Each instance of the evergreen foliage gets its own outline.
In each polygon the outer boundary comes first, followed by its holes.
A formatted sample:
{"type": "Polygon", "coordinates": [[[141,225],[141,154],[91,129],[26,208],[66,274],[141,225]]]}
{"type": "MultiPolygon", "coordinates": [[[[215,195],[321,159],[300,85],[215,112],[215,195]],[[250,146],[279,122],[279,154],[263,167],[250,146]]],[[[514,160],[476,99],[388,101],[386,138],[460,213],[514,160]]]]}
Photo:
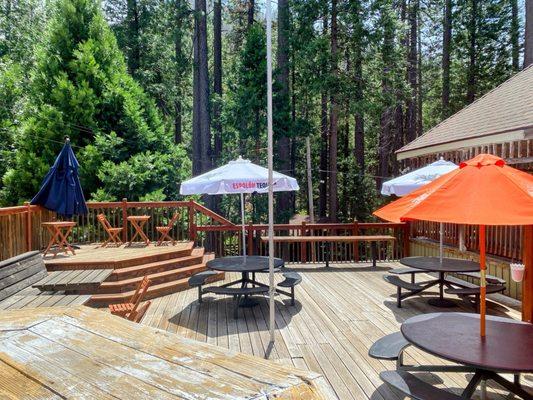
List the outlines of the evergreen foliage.
{"type": "Polygon", "coordinates": [[[161,197],[177,195],[177,181],[187,175],[189,164],[183,149],[173,146],[171,136],[166,133],[156,106],[127,72],[124,58],[108,25],[104,18],[96,0],[58,0],[54,15],[49,24],[43,44],[36,49],[37,58],[22,119],[20,136],[16,137],[17,152],[13,167],[4,176],[3,202],[15,203],[28,199],[37,191],[41,180],[51,165],[62,144],[64,136],[70,136],[82,168],[80,175],[84,189],[89,197],[118,199],[127,195],[132,200],[154,192],[161,193],[161,197]]]}

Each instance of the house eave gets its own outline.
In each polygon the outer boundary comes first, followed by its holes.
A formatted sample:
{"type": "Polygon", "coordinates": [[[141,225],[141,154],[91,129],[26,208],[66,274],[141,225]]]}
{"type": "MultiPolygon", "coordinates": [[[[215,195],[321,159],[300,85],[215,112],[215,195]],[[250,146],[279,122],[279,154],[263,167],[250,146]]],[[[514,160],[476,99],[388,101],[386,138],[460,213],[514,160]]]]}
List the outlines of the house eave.
{"type": "Polygon", "coordinates": [[[397,151],[397,159],[398,161],[430,154],[439,153],[484,145],[502,143],[533,138],[533,130],[526,128],[492,134],[454,141],[418,148],[403,151],[401,150],[397,151]]]}

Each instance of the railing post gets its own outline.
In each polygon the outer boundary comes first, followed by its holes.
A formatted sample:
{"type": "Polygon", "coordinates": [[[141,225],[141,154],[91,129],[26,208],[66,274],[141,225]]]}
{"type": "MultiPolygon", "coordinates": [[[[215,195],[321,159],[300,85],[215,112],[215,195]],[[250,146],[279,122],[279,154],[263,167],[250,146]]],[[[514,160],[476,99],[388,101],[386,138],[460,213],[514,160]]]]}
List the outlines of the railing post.
{"type": "Polygon", "coordinates": [[[522,284],[522,320],[533,324],[533,225],[524,226],[523,241],[523,262],[525,266],[525,271],[522,284]]]}
{"type": "Polygon", "coordinates": [[[125,244],[127,241],[127,198],[123,198],[121,203],[122,215],[122,224],[123,228],[122,233],[122,240],[125,244]]]}
{"type": "Polygon", "coordinates": [[[196,242],[196,237],[197,233],[195,221],[195,206],[194,201],[189,201],[188,209],[189,217],[189,240],[195,242],[196,242]]]}
{"type": "MultiPolygon", "coordinates": [[[[360,260],[359,252],[358,241],[354,241],[353,248],[354,263],[355,262],[359,262],[360,260]]],[[[358,222],[359,221],[355,220],[353,225],[354,225],[352,229],[352,235],[354,236],[358,236],[359,234],[359,229],[358,222]]]]}
{"type": "Polygon", "coordinates": [[[32,214],[30,202],[25,202],[24,204],[26,207],[26,231],[25,229],[26,248],[27,252],[32,250],[32,214]]]}
{"type": "Polygon", "coordinates": [[[249,222],[247,236],[247,255],[253,255],[254,251],[253,250],[253,223],[251,222],[249,222]]]}
{"type": "Polygon", "coordinates": [[[405,224],[403,228],[403,252],[402,256],[404,257],[408,257],[410,252],[410,224],[409,222],[405,222],[405,224]]]}
{"type": "MultiPolygon", "coordinates": [[[[301,240],[300,245],[300,258],[302,263],[306,263],[307,261],[307,243],[301,240]]],[[[306,222],[302,220],[300,231],[300,236],[306,236],[307,229],[306,226],[306,222]]]]}

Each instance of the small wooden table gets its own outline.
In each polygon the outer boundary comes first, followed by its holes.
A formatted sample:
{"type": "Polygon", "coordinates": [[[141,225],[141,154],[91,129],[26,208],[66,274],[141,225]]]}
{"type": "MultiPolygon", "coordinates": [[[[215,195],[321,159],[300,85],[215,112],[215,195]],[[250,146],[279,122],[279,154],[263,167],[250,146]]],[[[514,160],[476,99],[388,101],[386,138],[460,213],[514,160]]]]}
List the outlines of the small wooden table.
{"type": "Polygon", "coordinates": [[[143,215],[138,216],[128,216],[127,219],[133,227],[135,231],[134,235],[129,239],[128,246],[129,246],[133,243],[134,239],[138,236],[142,239],[147,246],[150,244],[150,241],[143,229],[144,225],[147,223],[151,216],[143,215]]]}
{"type": "Polygon", "coordinates": [[[54,253],[55,258],[59,252],[64,251],[66,255],[70,250],[74,256],[75,255],[75,251],[68,242],[67,238],[70,234],[74,226],[76,226],[76,222],[66,221],[55,221],[51,222],[44,222],[40,224],[47,229],[51,236],[49,243],[43,254],[46,255],[51,249],[53,245],[57,245],[59,250],[54,253]]]}
{"type": "Polygon", "coordinates": [[[182,337],[178,335],[125,320],[99,310],[81,306],[76,308],[45,308],[15,311],[3,311],[0,316],[0,375],[3,379],[0,388],[0,398],[22,398],[43,399],[59,398],[116,399],[238,399],[264,399],[323,400],[336,398],[321,375],[314,372],[298,370],[293,367],[182,337]]]}
{"type": "MultiPolygon", "coordinates": [[[[329,267],[330,257],[330,243],[341,242],[371,242],[372,258],[372,263],[373,267],[376,267],[377,255],[377,242],[386,241],[394,242],[397,239],[393,236],[387,235],[357,235],[355,236],[274,236],[274,242],[289,243],[325,243],[326,247],[326,258],[325,263],[326,267],[329,267]]],[[[264,242],[268,242],[268,236],[262,236],[261,239],[264,242]]]]}

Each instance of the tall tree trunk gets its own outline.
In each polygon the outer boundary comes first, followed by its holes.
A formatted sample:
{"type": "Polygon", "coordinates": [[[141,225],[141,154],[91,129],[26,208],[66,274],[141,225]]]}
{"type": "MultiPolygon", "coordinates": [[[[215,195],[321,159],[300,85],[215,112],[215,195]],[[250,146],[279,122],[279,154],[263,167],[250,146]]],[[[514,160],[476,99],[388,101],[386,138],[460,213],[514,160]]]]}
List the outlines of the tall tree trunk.
{"type": "Polygon", "coordinates": [[[247,25],[248,29],[254,22],[255,10],[255,0],[248,0],[247,9],[247,25]]]}
{"type": "Polygon", "coordinates": [[[418,60],[417,59],[417,49],[418,41],[417,37],[418,33],[418,18],[419,0],[410,0],[409,7],[409,25],[410,27],[408,61],[407,65],[408,69],[408,79],[410,90],[407,99],[407,110],[406,121],[407,135],[406,139],[409,143],[417,137],[417,71],[418,60]]]}
{"type": "Polygon", "coordinates": [[[328,154],[329,148],[328,144],[329,140],[328,129],[329,131],[328,116],[328,103],[327,94],[323,92],[321,96],[321,131],[320,154],[320,167],[319,198],[319,215],[321,219],[326,218],[327,214],[328,190],[328,154]]]}
{"type": "Polygon", "coordinates": [[[421,17],[419,9],[418,18],[418,28],[417,62],[417,124],[417,136],[420,136],[423,132],[423,105],[422,66],[422,51],[421,28],[421,17]]]}
{"type": "Polygon", "coordinates": [[[466,99],[467,103],[471,103],[475,100],[477,85],[477,34],[478,4],[478,0],[471,0],[471,12],[468,30],[469,38],[469,61],[467,83],[467,90],[466,99]]]}
{"type": "MultiPolygon", "coordinates": [[[[276,99],[276,114],[283,117],[277,123],[277,136],[275,141],[277,160],[277,167],[286,174],[291,168],[291,144],[289,136],[290,116],[289,71],[289,7],[288,0],[278,0],[278,23],[277,50],[276,99]]],[[[281,192],[277,194],[278,201],[275,209],[276,221],[286,223],[293,214],[292,203],[292,192],[281,192]]]]}
{"type": "MultiPolygon", "coordinates": [[[[338,112],[337,95],[336,90],[331,90],[330,97],[330,138],[329,145],[329,168],[330,172],[329,181],[329,218],[332,222],[337,220],[338,202],[337,150],[338,150],[337,142],[338,138],[338,112]]],[[[332,0],[331,15],[331,74],[335,84],[337,83],[338,71],[337,58],[338,54],[338,36],[337,13],[337,0],[332,0]]]]}
{"type": "Polygon", "coordinates": [[[354,80],[354,97],[357,103],[354,114],[354,154],[356,162],[359,168],[359,172],[363,173],[365,168],[364,121],[364,115],[362,109],[362,105],[364,101],[363,86],[363,71],[362,67],[363,63],[363,45],[362,41],[364,33],[363,28],[363,18],[361,8],[361,2],[358,0],[354,2],[352,11],[355,19],[354,28],[353,68],[354,80]]]}
{"type": "Polygon", "coordinates": [[[447,118],[450,114],[450,72],[451,50],[452,28],[452,9],[453,5],[452,0],[445,0],[443,24],[443,43],[442,66],[442,94],[441,98],[442,102],[442,119],[447,118]]]}
{"type": "Polygon", "coordinates": [[[127,9],[128,31],[128,70],[130,74],[134,76],[140,66],[140,32],[139,13],[137,0],[127,0],[127,9]]]}
{"type": "Polygon", "coordinates": [[[389,176],[391,153],[394,147],[394,137],[392,128],[395,120],[399,114],[392,103],[393,96],[392,75],[392,70],[394,62],[394,23],[392,15],[392,10],[384,9],[381,23],[383,27],[382,60],[383,68],[381,85],[383,101],[382,111],[380,119],[380,132],[378,140],[378,178],[375,182],[379,191],[384,178],[389,176]]]}
{"type": "Polygon", "coordinates": [[[175,5],[175,22],[174,39],[175,63],[176,67],[175,76],[175,85],[177,92],[174,101],[174,141],[177,145],[182,142],[182,91],[181,87],[183,83],[182,81],[187,62],[183,53],[183,45],[182,47],[184,25],[183,20],[185,16],[183,0],[176,0],[175,5]]]}
{"type": "Polygon", "coordinates": [[[221,0],[214,0],[213,17],[213,91],[216,97],[213,107],[214,131],[215,129],[214,137],[213,160],[215,165],[219,165],[222,148],[222,126],[221,115],[222,93],[222,29],[222,19],[221,15],[222,11],[221,0]]]}
{"type": "Polygon", "coordinates": [[[511,24],[511,35],[512,57],[512,67],[514,72],[517,72],[519,69],[519,54],[520,50],[519,43],[519,28],[518,5],[518,0],[511,0],[512,17],[511,24]]]}
{"type": "Polygon", "coordinates": [[[194,94],[193,101],[193,176],[202,173],[211,168],[211,134],[210,129],[209,96],[208,59],[207,42],[206,0],[195,0],[195,16],[193,48],[194,58],[193,90],[194,94]]]}
{"type": "Polygon", "coordinates": [[[526,0],[525,9],[525,32],[524,55],[524,68],[528,67],[529,65],[533,64],[533,0],[526,0]]]}
{"type": "MultiPolygon", "coordinates": [[[[329,148],[329,135],[328,112],[328,98],[326,89],[324,85],[322,88],[321,101],[321,131],[320,154],[320,165],[319,200],[319,216],[322,220],[326,218],[327,214],[328,192],[328,170],[329,164],[328,160],[329,148]]],[[[328,29],[328,21],[327,10],[323,17],[323,32],[326,36],[328,29]]]]}

